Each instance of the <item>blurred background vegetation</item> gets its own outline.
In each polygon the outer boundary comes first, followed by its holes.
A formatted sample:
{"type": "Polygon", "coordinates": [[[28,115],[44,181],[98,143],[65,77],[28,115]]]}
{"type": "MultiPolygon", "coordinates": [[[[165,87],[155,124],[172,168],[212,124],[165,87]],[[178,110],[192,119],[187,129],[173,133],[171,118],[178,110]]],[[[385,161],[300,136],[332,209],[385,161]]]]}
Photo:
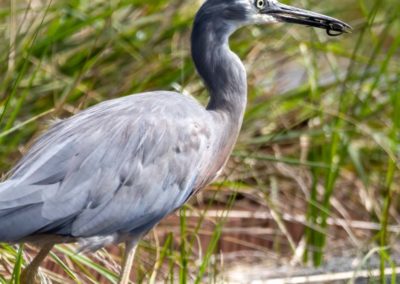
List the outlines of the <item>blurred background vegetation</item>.
{"type": "MultiPolygon", "coordinates": [[[[379,282],[396,282],[396,267],[399,262],[400,206],[399,154],[400,150],[400,7],[397,0],[301,0],[282,2],[314,10],[346,21],[355,28],[352,34],[331,38],[324,31],[288,25],[246,27],[236,33],[231,40],[231,47],[244,60],[249,76],[249,102],[242,132],[233,155],[222,177],[191,201],[189,205],[160,224],[141,244],[135,265],[135,281],[146,283],[165,282],[217,282],[248,283],[252,280],[295,275],[299,267],[317,267],[310,272],[358,271],[365,270],[379,282]]],[[[11,0],[0,3],[0,169],[5,175],[52,119],[68,117],[89,106],[108,99],[145,91],[163,89],[189,93],[206,104],[207,94],[191,63],[189,39],[193,17],[202,1],[164,0],[143,1],[139,0],[11,0]]],[[[43,276],[57,283],[115,283],[119,271],[119,250],[113,247],[86,255],[75,255],[73,245],[62,245],[55,249],[43,270],[43,276]]],[[[18,282],[19,270],[34,256],[35,248],[4,245],[0,246],[0,282],[18,282]]]]}

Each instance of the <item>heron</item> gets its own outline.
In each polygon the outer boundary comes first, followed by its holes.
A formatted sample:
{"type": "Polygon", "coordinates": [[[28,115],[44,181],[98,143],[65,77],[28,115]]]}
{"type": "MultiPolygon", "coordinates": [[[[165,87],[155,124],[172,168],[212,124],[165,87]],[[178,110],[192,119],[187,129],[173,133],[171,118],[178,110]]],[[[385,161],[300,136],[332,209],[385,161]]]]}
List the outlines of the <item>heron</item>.
{"type": "Polygon", "coordinates": [[[0,242],[15,244],[26,242],[39,246],[40,252],[24,270],[21,277],[23,283],[34,283],[38,281],[37,274],[40,264],[56,243],[80,242],[81,250],[96,250],[110,244],[124,243],[125,247],[119,283],[125,284],[129,282],[136,249],[139,240],[166,216],[177,210],[191,197],[218,177],[229,157],[237,140],[244,116],[247,99],[247,81],[245,68],[239,58],[229,47],[229,38],[238,29],[251,24],[292,23],[325,29],[330,36],[351,32],[351,27],[340,20],[317,13],[279,3],[274,0],[206,0],[195,16],[191,39],[191,49],[193,62],[210,96],[208,104],[203,106],[190,96],[168,91],[155,91],[122,97],[102,102],[54,124],[39,138],[10,172],[9,177],[0,184],[0,242]]]}

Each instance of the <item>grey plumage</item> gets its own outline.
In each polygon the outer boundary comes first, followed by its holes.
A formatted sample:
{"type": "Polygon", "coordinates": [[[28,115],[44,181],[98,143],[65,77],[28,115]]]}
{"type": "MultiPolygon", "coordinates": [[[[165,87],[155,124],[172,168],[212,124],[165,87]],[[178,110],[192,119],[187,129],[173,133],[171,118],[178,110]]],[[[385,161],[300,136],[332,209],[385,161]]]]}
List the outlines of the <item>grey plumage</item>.
{"type": "Polygon", "coordinates": [[[315,13],[287,6],[271,0],[207,0],[196,15],[191,39],[193,61],[210,94],[210,101],[205,109],[191,97],[172,92],[158,91],[129,96],[104,102],[57,123],[44,133],[12,171],[10,178],[0,184],[0,241],[10,242],[33,241],[38,242],[46,240],[43,250],[27,270],[26,277],[30,282],[40,262],[50,250],[53,243],[80,240],[85,248],[96,249],[108,243],[126,241],[127,249],[121,283],[127,283],[132,260],[136,241],[164,217],[184,204],[188,198],[213,180],[224,166],[233,148],[241,127],[247,99],[246,71],[238,56],[230,50],[228,41],[231,34],[244,25],[260,23],[288,22],[323,28],[330,32],[341,33],[349,31],[350,27],[341,21],[315,13]]]}
{"type": "Polygon", "coordinates": [[[204,173],[204,161],[210,158],[211,148],[215,134],[210,132],[211,119],[200,105],[190,97],[170,92],[154,92],[111,100],[97,105],[53,126],[45,135],[41,137],[13,171],[10,179],[1,185],[0,194],[0,228],[0,239],[4,241],[18,241],[30,234],[56,234],[76,238],[82,238],[100,235],[107,236],[115,233],[126,234],[130,233],[143,234],[163,217],[183,204],[193,192],[204,173]],[[187,159],[188,155],[199,159],[187,159]],[[29,220],[34,212],[35,217],[29,220]],[[54,222],[60,226],[53,226],[54,222]]]}

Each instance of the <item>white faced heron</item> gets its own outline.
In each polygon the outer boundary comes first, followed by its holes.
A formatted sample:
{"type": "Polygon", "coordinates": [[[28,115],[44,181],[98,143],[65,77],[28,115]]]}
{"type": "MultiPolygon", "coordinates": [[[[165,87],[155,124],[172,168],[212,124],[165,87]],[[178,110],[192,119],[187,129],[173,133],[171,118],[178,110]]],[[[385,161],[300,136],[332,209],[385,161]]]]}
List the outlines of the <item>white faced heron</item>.
{"type": "Polygon", "coordinates": [[[336,35],[351,31],[350,25],[330,17],[285,5],[273,0],[208,0],[202,5],[195,18],[191,40],[193,61],[210,94],[210,100],[206,108],[191,97],[172,92],[158,91],[133,95],[106,101],[55,124],[39,139],[11,172],[10,177],[0,185],[0,241],[10,243],[31,242],[41,246],[41,251],[23,273],[23,282],[33,284],[38,267],[55,243],[80,241],[84,249],[95,250],[111,243],[125,242],[126,247],[120,283],[128,283],[137,241],[167,215],[179,208],[193,195],[215,179],[225,164],[235,144],[241,126],[246,104],[247,94],[246,71],[239,58],[230,50],[228,41],[231,34],[240,27],[251,24],[286,22],[326,29],[329,35],[336,35]]]}

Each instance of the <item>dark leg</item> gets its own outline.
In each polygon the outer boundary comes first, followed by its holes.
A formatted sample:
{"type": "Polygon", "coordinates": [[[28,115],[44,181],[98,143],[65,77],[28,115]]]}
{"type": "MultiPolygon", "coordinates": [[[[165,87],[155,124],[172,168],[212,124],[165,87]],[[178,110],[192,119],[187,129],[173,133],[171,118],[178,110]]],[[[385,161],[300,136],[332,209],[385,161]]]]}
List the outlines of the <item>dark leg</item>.
{"type": "Polygon", "coordinates": [[[32,261],[23,271],[21,274],[20,281],[21,284],[27,284],[40,283],[40,281],[38,281],[37,276],[38,269],[41,263],[46,257],[51,250],[54,245],[54,244],[50,243],[52,244],[47,244],[43,246],[37,255],[32,261]]]}

